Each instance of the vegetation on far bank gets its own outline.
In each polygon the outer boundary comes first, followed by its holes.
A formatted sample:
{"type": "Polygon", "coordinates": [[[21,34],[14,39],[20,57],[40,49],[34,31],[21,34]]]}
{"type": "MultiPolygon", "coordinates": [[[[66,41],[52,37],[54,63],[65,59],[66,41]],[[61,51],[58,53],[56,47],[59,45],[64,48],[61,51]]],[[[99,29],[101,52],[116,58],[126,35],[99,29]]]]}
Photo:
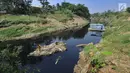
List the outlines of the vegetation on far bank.
{"type": "Polygon", "coordinates": [[[52,30],[55,31],[56,29],[69,27],[70,26],[74,26],[78,24],[86,24],[84,23],[85,21],[87,25],[87,21],[90,17],[89,11],[87,7],[86,7],[82,4],[77,4],[77,5],[66,2],[62,2],[61,4],[57,3],[57,5],[49,5],[51,4],[47,1],[49,0],[39,0],[40,4],[41,2],[42,7],[35,7],[31,6],[32,0],[27,0],[25,1],[21,0],[21,2],[13,0],[0,0],[1,4],[0,6],[1,10],[8,12],[5,14],[1,14],[0,17],[0,40],[2,40],[11,39],[15,37],[19,37],[25,35],[34,35],[45,32],[51,32],[52,30]],[[75,19],[79,19],[77,18],[84,20],[82,21],[84,22],[75,20],[75,19]],[[67,24],[72,24],[70,25],[65,25],[67,24]]]}

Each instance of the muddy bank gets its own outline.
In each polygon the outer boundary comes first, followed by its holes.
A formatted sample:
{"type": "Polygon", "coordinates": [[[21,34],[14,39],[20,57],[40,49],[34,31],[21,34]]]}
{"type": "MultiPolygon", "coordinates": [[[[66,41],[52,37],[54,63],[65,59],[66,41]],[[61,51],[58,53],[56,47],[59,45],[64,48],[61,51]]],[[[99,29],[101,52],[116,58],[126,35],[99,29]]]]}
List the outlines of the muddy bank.
{"type": "Polygon", "coordinates": [[[90,60],[89,56],[85,55],[86,54],[82,51],[81,53],[80,51],[79,60],[77,64],[74,68],[74,73],[87,73],[90,69],[89,70],[91,60],[90,60]]]}

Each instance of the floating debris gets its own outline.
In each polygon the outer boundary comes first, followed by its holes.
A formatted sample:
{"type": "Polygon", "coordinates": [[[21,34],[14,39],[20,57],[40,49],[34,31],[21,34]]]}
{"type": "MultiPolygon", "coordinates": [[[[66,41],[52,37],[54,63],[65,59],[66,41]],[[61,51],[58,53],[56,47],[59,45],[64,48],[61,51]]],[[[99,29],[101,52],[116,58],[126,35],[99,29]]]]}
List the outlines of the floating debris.
{"type": "Polygon", "coordinates": [[[38,45],[37,49],[33,52],[32,52],[27,56],[45,56],[53,54],[57,52],[62,52],[67,50],[66,45],[64,42],[57,42],[53,43],[49,45],[44,46],[38,45]]]}
{"type": "Polygon", "coordinates": [[[89,44],[78,44],[80,45],[76,45],[76,47],[84,47],[88,45],[89,44]]]}
{"type": "Polygon", "coordinates": [[[55,65],[58,63],[61,58],[61,56],[57,56],[59,57],[56,59],[55,65]]]}

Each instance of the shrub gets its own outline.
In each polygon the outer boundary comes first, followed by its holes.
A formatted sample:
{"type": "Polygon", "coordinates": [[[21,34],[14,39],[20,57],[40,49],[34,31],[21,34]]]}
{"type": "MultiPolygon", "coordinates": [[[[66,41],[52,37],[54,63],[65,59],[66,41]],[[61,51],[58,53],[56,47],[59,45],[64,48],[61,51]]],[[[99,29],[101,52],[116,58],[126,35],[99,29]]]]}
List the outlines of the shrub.
{"type": "Polygon", "coordinates": [[[130,13],[130,7],[128,7],[126,11],[130,13]]]}

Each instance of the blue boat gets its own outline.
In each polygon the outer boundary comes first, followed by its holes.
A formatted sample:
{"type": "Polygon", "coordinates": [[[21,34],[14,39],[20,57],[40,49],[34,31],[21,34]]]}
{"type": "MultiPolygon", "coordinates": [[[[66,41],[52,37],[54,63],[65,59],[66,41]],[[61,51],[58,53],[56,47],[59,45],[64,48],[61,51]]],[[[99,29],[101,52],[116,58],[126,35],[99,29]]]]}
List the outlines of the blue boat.
{"type": "Polygon", "coordinates": [[[90,28],[87,30],[92,31],[100,31],[101,32],[105,31],[105,28],[103,24],[90,24],[90,28]]]}

